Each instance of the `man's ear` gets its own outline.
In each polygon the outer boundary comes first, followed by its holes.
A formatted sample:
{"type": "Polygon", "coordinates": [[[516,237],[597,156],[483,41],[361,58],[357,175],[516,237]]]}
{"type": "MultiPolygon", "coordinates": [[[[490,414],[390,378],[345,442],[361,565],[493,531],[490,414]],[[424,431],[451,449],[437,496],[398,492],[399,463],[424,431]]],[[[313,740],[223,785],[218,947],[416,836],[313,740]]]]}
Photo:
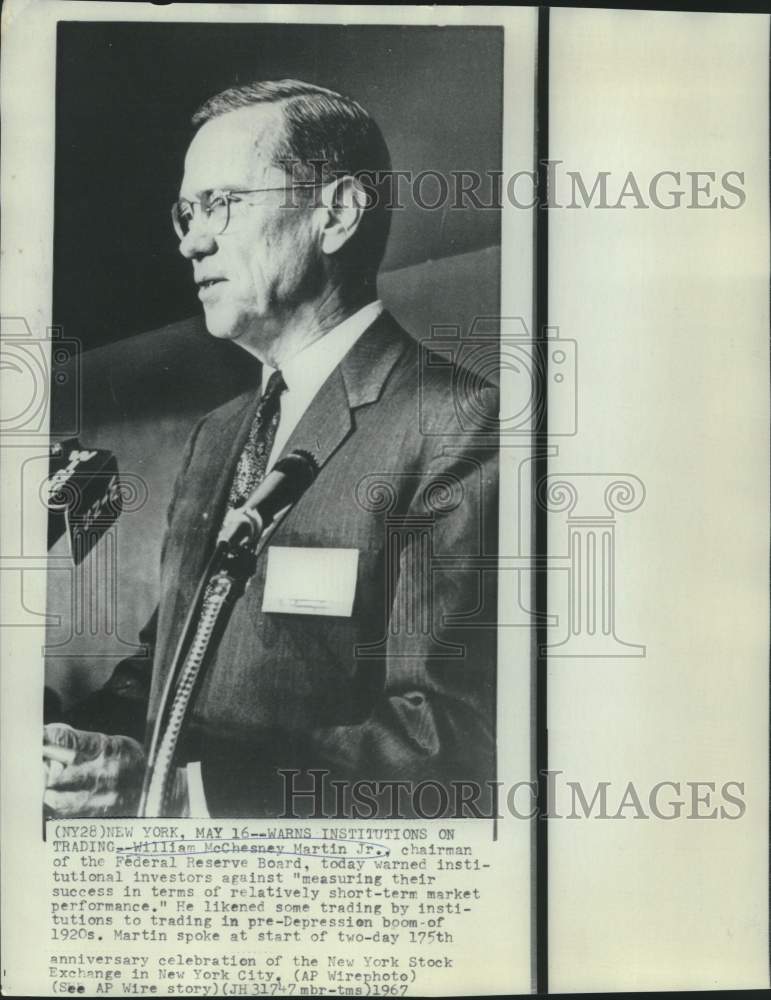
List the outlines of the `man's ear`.
{"type": "Polygon", "coordinates": [[[350,176],[342,176],[323,188],[321,192],[321,204],[320,209],[322,213],[321,232],[321,250],[328,255],[334,254],[353,236],[360,224],[367,205],[367,195],[359,181],[350,176]]]}

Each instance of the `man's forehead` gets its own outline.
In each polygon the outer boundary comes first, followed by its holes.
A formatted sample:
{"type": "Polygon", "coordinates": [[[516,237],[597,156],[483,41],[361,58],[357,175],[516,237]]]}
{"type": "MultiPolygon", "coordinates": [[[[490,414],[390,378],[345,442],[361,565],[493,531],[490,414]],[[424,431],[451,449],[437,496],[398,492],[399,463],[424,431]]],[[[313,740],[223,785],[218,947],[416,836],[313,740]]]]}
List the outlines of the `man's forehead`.
{"type": "Polygon", "coordinates": [[[190,196],[215,187],[244,186],[261,181],[272,162],[274,151],[283,131],[283,118],[280,108],[273,104],[260,104],[228,112],[206,122],[193,137],[185,159],[185,172],[182,188],[185,195],[190,196]]]}

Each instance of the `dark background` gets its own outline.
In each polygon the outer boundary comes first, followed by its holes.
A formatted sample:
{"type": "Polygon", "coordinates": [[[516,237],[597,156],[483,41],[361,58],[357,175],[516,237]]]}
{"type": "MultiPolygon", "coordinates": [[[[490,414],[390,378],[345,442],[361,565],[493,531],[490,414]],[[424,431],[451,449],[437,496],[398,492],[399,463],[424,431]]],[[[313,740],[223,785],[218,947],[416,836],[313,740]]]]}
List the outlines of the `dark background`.
{"type": "MultiPolygon", "coordinates": [[[[206,98],[237,81],[291,77],[330,87],[357,99],[380,124],[390,148],[394,169],[450,171],[459,170],[493,171],[500,168],[501,143],[503,31],[498,28],[64,22],[58,28],[53,322],[87,350],[200,312],[187,263],[179,256],[169,214],[182,174],[184,154],[192,134],[189,117],[206,98]]],[[[495,245],[500,241],[498,211],[423,211],[406,197],[407,209],[395,212],[384,271],[495,245]]],[[[424,198],[435,198],[434,182],[425,182],[424,198]]]]}

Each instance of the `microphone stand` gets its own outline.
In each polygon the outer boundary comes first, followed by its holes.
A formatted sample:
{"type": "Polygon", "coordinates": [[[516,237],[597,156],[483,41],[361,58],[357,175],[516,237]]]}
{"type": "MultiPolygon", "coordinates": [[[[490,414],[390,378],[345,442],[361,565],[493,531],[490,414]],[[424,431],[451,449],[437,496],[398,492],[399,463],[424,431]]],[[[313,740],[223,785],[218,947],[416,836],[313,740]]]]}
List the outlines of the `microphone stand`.
{"type": "Polygon", "coordinates": [[[247,582],[254,573],[257,561],[255,548],[260,536],[249,523],[247,538],[239,544],[229,541],[220,541],[203,573],[186,619],[167,680],[152,739],[138,813],[139,817],[160,817],[166,815],[176,748],[198,682],[205,673],[226,626],[235,603],[242,596],[247,582]]]}
{"type": "Polygon", "coordinates": [[[258,554],[271,531],[283,515],[312,483],[318,471],[318,464],[311,454],[298,449],[279,461],[254,494],[242,507],[230,511],[226,517],[214,551],[203,573],[187,616],[166,681],[153,731],[138,812],[139,817],[160,817],[167,815],[177,745],[198,684],[210,663],[234,607],[255,570],[258,554]]]}

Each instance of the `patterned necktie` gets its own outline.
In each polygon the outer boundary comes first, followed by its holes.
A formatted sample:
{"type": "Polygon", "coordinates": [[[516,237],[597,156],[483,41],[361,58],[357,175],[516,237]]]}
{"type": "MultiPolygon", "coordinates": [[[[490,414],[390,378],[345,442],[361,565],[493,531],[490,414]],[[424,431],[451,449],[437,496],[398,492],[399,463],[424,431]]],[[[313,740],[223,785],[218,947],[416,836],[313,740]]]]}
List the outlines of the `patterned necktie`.
{"type": "Polygon", "coordinates": [[[280,395],[287,388],[281,373],[277,370],[270,377],[256,410],[246,443],[239,459],[230,491],[228,503],[229,508],[241,506],[253,492],[265,476],[268,461],[275,438],[280,418],[280,395]]]}

